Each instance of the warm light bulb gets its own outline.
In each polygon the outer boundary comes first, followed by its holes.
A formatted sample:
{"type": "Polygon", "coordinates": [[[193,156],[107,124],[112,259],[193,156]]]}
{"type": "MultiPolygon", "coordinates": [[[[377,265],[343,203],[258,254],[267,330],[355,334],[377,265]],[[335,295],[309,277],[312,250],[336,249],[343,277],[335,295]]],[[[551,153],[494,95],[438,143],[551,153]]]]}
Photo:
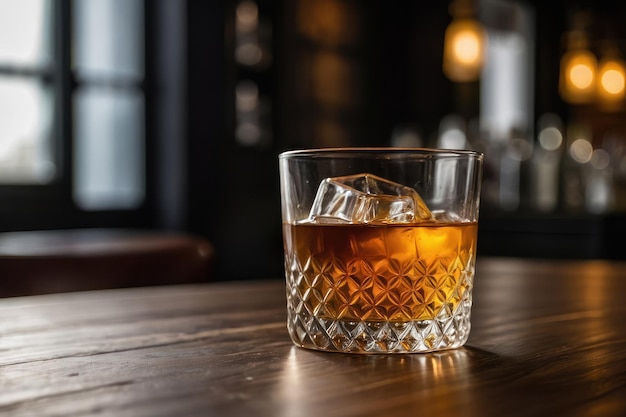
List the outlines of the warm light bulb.
{"type": "Polygon", "coordinates": [[[626,82],[626,70],[623,63],[618,60],[603,60],[600,65],[599,76],[600,83],[599,88],[599,94],[619,95],[624,93],[626,82]]]}
{"type": "Polygon", "coordinates": [[[465,30],[466,31],[459,32],[454,40],[453,50],[456,57],[461,63],[471,65],[480,59],[481,40],[477,34],[473,31],[465,30]]]}
{"type": "Polygon", "coordinates": [[[481,24],[475,20],[471,19],[456,19],[446,28],[444,44],[443,69],[446,76],[453,81],[460,82],[474,81],[478,79],[483,65],[486,46],[486,36],[485,31],[481,24]]]}
{"type": "Polygon", "coordinates": [[[572,66],[569,71],[569,77],[574,87],[583,90],[590,87],[593,81],[593,70],[589,65],[580,63],[572,66]]]}
{"type": "Polygon", "coordinates": [[[600,61],[598,80],[597,95],[601,105],[606,109],[619,108],[625,94],[626,80],[626,70],[624,62],[619,59],[611,58],[606,58],[600,61]]]}
{"type": "Polygon", "coordinates": [[[608,70],[601,75],[601,86],[605,89],[607,93],[614,95],[622,93],[624,89],[624,74],[616,70],[612,69],[608,70]]]}
{"type": "Polygon", "coordinates": [[[584,103],[592,101],[595,95],[597,64],[595,56],[587,50],[583,49],[578,49],[569,52],[564,55],[561,61],[561,73],[559,83],[560,93],[565,100],[571,103],[584,103]]]}

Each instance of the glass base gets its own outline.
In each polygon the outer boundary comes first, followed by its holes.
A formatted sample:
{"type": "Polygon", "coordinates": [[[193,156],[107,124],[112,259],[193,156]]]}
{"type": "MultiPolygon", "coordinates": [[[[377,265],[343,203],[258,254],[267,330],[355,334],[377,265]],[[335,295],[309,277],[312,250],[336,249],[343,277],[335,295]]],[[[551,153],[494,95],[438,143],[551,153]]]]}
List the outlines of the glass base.
{"type": "Polygon", "coordinates": [[[288,311],[288,331],[295,345],[305,348],[326,351],[352,353],[375,354],[404,353],[422,353],[457,348],[463,346],[469,337],[470,329],[471,295],[459,304],[458,308],[451,314],[443,312],[433,320],[422,320],[402,322],[394,322],[380,321],[372,322],[339,320],[316,317],[305,311],[298,312],[288,311]]]}

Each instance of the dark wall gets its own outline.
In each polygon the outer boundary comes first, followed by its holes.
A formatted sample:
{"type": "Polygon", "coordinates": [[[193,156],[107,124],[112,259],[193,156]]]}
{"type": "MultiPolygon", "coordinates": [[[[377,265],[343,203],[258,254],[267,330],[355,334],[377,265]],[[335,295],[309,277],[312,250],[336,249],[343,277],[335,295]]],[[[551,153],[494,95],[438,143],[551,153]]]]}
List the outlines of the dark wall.
{"type": "MultiPolygon", "coordinates": [[[[393,129],[400,125],[414,126],[422,136],[425,145],[433,145],[432,138],[442,117],[453,111],[470,116],[478,113],[478,83],[455,85],[445,78],[441,69],[444,30],[451,19],[447,2],[396,1],[383,3],[352,0],[307,2],[258,0],[260,17],[271,22],[271,65],[261,68],[244,68],[234,60],[234,15],[237,2],[188,0],[187,5],[185,92],[184,137],[188,147],[184,186],[186,196],[183,228],[210,238],[216,245],[220,279],[249,279],[282,276],[282,247],[277,156],[283,150],[303,147],[389,145],[393,129]],[[261,96],[270,104],[267,121],[268,137],[258,145],[244,145],[235,139],[234,87],[242,79],[253,79],[259,86],[261,96]],[[337,30],[327,23],[311,23],[320,11],[308,8],[311,4],[337,8],[347,23],[337,30]],[[319,73],[316,66],[321,58],[332,61],[338,72],[319,73]],[[309,22],[301,22],[303,10],[309,22]],[[345,78],[344,69],[353,76],[345,78]],[[476,100],[461,101],[468,97],[476,100]]],[[[556,112],[566,119],[574,113],[558,96],[558,64],[563,50],[562,35],[568,28],[572,11],[590,7],[603,23],[607,16],[625,16],[623,6],[613,6],[611,2],[551,2],[531,1],[536,13],[535,116],[548,112],[556,112]]],[[[555,235],[554,248],[565,248],[560,242],[571,242],[581,256],[601,256],[603,245],[577,245],[576,239],[600,241],[607,222],[595,219],[585,222],[585,233],[577,235],[559,233],[559,228],[546,235],[542,221],[569,229],[575,218],[535,217],[526,213],[490,213],[485,210],[484,254],[533,256],[539,253],[528,250],[528,242],[538,238],[543,242],[555,235]],[[525,231],[507,229],[506,224],[526,224],[525,231]]],[[[553,256],[562,256],[563,250],[554,250],[553,256]]],[[[624,30],[617,19],[616,31],[624,30]]],[[[550,256],[541,248],[541,256],[550,256]]]]}

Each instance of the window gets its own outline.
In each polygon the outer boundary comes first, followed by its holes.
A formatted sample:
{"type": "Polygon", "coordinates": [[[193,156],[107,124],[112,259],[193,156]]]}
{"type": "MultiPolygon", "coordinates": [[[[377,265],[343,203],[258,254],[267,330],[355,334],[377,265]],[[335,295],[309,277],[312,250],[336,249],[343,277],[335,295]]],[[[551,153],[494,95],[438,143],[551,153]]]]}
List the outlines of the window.
{"type": "Polygon", "coordinates": [[[142,203],[144,192],[144,96],[141,88],[144,74],[143,61],[143,15],[142,0],[73,0],[73,70],[77,86],[73,93],[74,136],[74,198],[82,209],[134,208],[142,203]]]}
{"type": "Polygon", "coordinates": [[[46,183],[52,180],[55,175],[55,166],[52,152],[53,74],[52,61],[51,24],[52,9],[50,1],[38,0],[0,0],[0,183],[9,184],[25,184],[46,183]]]}
{"type": "Polygon", "coordinates": [[[146,185],[144,46],[144,0],[0,0],[0,193],[20,189],[20,196],[37,193],[55,195],[55,202],[64,200],[78,211],[134,210],[144,205],[146,185]]]}

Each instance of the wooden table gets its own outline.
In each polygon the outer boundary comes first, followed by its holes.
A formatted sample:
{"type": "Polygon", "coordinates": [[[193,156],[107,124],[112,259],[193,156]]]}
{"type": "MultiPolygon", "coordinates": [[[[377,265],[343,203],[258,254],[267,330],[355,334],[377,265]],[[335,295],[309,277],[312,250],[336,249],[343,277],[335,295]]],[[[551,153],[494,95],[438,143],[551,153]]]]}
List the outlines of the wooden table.
{"type": "Polygon", "coordinates": [[[479,259],[474,294],[473,327],[467,347],[438,353],[402,355],[359,355],[317,352],[293,347],[286,333],[284,283],[278,279],[265,282],[240,282],[72,293],[0,300],[0,415],[15,416],[285,416],[535,416],[626,416],[626,263],[591,261],[567,262],[505,259],[479,259]]]}

